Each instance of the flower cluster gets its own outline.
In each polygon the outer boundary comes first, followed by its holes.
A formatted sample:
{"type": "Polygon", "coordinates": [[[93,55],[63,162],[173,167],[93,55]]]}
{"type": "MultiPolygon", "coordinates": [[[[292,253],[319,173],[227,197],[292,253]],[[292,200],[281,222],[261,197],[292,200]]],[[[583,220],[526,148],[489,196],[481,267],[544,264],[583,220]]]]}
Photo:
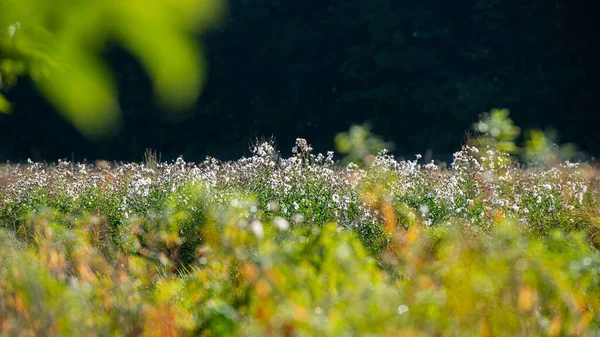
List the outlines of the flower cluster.
{"type": "Polygon", "coordinates": [[[572,228],[584,228],[588,223],[587,211],[594,208],[592,194],[598,192],[598,170],[569,162],[547,169],[527,169],[511,164],[506,154],[492,149],[485,151],[466,145],[454,155],[454,159],[448,168],[432,163],[421,163],[419,154],[415,160],[398,161],[384,150],[378,154],[370,168],[360,169],[352,163],[346,167],[336,167],[332,152],[315,155],[305,139],[298,139],[290,157],[284,159],[270,142],[256,144],[252,156],[224,163],[211,157],[198,164],[186,162],[181,158],[169,163],[158,163],[152,166],[133,163],[121,164],[111,168],[62,161],[50,166],[32,162],[26,165],[5,166],[2,170],[0,198],[0,219],[8,226],[29,213],[49,208],[72,212],[102,213],[119,222],[134,216],[144,216],[171,200],[183,205],[194,206],[188,194],[181,192],[189,186],[199,186],[210,200],[225,205],[238,196],[254,200],[252,217],[266,220],[281,219],[293,223],[323,224],[327,222],[336,222],[347,228],[372,231],[382,227],[386,217],[379,201],[387,200],[392,204],[400,225],[404,225],[401,210],[407,205],[427,226],[435,226],[459,217],[474,228],[487,230],[501,217],[512,217],[532,231],[542,233],[551,228],[567,224],[572,228]],[[377,203],[365,195],[375,193],[370,186],[377,186],[377,203]]]}

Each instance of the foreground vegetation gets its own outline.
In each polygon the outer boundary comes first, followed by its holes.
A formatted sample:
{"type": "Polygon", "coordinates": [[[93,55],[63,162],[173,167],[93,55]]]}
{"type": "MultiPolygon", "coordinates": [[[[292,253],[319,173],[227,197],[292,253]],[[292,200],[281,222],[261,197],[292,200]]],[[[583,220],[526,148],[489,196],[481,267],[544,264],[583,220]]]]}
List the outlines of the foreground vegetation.
{"type": "Polygon", "coordinates": [[[299,138],[290,158],[283,158],[269,141],[257,144],[253,156],[228,163],[209,158],[199,165],[181,160],[163,164],[150,155],[144,164],[92,165],[63,162],[52,164],[3,165],[0,176],[0,336],[185,336],[432,336],[436,335],[525,336],[600,335],[600,206],[600,171],[588,165],[567,162],[549,167],[526,168],[513,163],[509,154],[496,145],[464,146],[449,166],[421,162],[419,156],[410,161],[397,161],[384,150],[370,159],[368,169],[352,164],[341,167],[333,161],[333,153],[315,155],[307,142],[299,138]]]}

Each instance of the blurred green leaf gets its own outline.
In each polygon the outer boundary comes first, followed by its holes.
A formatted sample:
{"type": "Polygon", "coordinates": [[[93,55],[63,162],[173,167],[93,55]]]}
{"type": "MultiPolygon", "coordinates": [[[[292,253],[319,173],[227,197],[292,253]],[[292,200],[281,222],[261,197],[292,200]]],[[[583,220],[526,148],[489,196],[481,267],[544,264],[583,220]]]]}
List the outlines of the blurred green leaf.
{"type": "Polygon", "coordinates": [[[10,104],[2,94],[0,94],[0,112],[3,113],[10,113],[11,109],[11,105],[10,104]]]}
{"type": "Polygon", "coordinates": [[[549,129],[545,131],[535,129],[527,131],[524,146],[523,159],[528,163],[532,165],[540,165],[551,166],[571,159],[577,155],[577,149],[576,145],[570,143],[562,144],[558,144],[559,141],[557,132],[553,129],[549,129]]]}
{"type": "Polygon", "coordinates": [[[511,154],[515,154],[519,152],[519,148],[515,143],[521,132],[519,127],[515,126],[512,120],[509,116],[510,112],[508,109],[492,109],[489,113],[485,113],[481,116],[479,121],[473,125],[473,130],[479,134],[479,136],[473,140],[475,146],[481,148],[492,147],[504,152],[511,154]]]}
{"type": "Polygon", "coordinates": [[[115,22],[115,33],[126,48],[139,58],[149,73],[155,86],[155,90],[162,102],[173,108],[182,108],[190,105],[196,100],[201,88],[201,84],[204,80],[204,60],[200,55],[198,47],[194,45],[193,38],[187,36],[173,24],[169,24],[169,19],[158,7],[155,12],[147,10],[143,4],[131,3],[127,6],[124,6],[118,15],[123,15],[122,19],[115,22]]]}
{"type": "Polygon", "coordinates": [[[365,166],[369,166],[374,158],[374,155],[383,150],[393,150],[393,143],[384,142],[382,138],[371,132],[371,127],[368,123],[361,125],[352,125],[348,132],[340,133],[335,137],[335,145],[337,150],[341,153],[346,154],[346,156],[343,160],[344,165],[353,162],[365,166]]]}
{"type": "Polygon", "coordinates": [[[40,88],[49,99],[80,131],[89,136],[99,136],[107,132],[112,127],[116,126],[119,118],[118,105],[116,101],[114,85],[107,69],[99,60],[82,51],[68,50],[59,57],[64,61],[65,67],[59,67],[47,68],[48,76],[37,77],[35,79],[40,88]]]}
{"type": "Polygon", "coordinates": [[[226,12],[224,2],[220,0],[176,0],[120,1],[112,0],[101,2],[89,1],[75,2],[64,0],[51,3],[39,0],[5,1],[0,5],[0,25],[4,31],[0,36],[0,69],[5,85],[13,85],[18,76],[29,74],[50,102],[85,135],[92,137],[104,135],[119,126],[120,114],[116,98],[116,88],[109,70],[101,59],[100,54],[109,40],[116,41],[138,58],[149,74],[160,102],[171,109],[180,110],[192,105],[200,94],[205,77],[204,71],[205,63],[201,49],[197,42],[197,34],[216,25],[226,12]]]}

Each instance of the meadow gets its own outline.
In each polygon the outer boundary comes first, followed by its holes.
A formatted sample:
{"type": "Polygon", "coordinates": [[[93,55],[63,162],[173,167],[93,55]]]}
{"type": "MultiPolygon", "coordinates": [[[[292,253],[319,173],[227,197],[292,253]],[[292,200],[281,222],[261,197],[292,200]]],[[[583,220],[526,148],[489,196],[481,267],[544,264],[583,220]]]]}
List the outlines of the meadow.
{"type": "Polygon", "coordinates": [[[344,164],[334,160],[334,153],[314,154],[307,140],[299,139],[289,155],[281,154],[271,141],[256,143],[250,157],[224,163],[211,157],[198,164],[183,160],[160,162],[151,153],[144,163],[88,164],[60,161],[56,163],[7,164],[0,167],[0,336],[600,336],[600,169],[589,164],[565,162],[527,167],[518,163],[500,146],[465,144],[448,165],[423,161],[418,154],[414,160],[397,160],[384,149],[370,159],[370,165],[344,164]]]}

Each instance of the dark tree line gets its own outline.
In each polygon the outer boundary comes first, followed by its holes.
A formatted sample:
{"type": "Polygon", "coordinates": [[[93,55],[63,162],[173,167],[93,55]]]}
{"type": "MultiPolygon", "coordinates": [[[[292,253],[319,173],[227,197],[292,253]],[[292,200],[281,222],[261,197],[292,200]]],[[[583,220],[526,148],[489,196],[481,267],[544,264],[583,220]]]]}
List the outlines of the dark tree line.
{"type": "Polygon", "coordinates": [[[352,124],[370,121],[375,132],[394,142],[398,153],[423,152],[430,148],[436,153],[448,153],[460,146],[464,133],[480,113],[497,107],[510,109],[516,124],[524,128],[554,126],[562,135],[562,141],[572,141],[591,154],[600,154],[600,83],[598,20],[591,2],[560,0],[464,0],[452,1],[430,0],[413,1],[381,0],[230,0],[230,16],[219,29],[206,36],[205,51],[209,61],[209,77],[204,93],[193,109],[184,115],[165,114],[151,98],[152,88],[140,67],[129,55],[118,49],[107,50],[107,57],[118,73],[121,106],[125,117],[122,129],[103,142],[92,142],[84,138],[53,112],[25,80],[6,94],[15,104],[15,113],[0,117],[1,160],[31,158],[52,160],[58,158],[140,160],[146,147],[157,149],[165,160],[182,154],[189,159],[199,160],[208,154],[221,158],[233,158],[247,152],[248,142],[257,137],[274,135],[283,150],[290,148],[296,136],[307,138],[319,152],[332,148],[335,134],[345,130],[352,124]]]}

